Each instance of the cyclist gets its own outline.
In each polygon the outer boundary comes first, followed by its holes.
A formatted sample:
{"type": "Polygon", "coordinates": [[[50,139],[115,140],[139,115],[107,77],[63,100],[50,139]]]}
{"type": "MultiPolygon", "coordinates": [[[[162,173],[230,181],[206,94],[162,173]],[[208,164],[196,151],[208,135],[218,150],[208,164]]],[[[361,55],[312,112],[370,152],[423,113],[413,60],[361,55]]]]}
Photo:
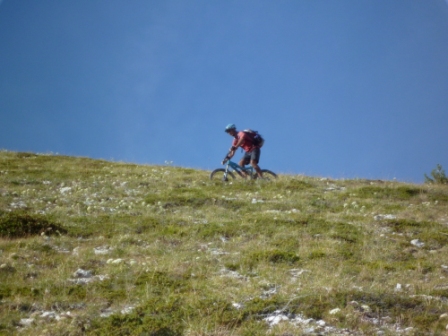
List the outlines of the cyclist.
{"type": "MultiPolygon", "coordinates": [[[[251,136],[243,131],[237,131],[235,124],[230,124],[225,127],[225,132],[232,136],[234,138],[229,152],[225,158],[221,163],[224,164],[233,157],[238,147],[241,147],[245,152],[244,156],[240,159],[239,165],[242,167],[250,163],[257,173],[259,178],[263,178],[263,176],[260,168],[258,165],[260,157],[260,147],[255,145],[251,136]]],[[[247,173],[243,171],[244,177],[247,177],[247,173]]]]}

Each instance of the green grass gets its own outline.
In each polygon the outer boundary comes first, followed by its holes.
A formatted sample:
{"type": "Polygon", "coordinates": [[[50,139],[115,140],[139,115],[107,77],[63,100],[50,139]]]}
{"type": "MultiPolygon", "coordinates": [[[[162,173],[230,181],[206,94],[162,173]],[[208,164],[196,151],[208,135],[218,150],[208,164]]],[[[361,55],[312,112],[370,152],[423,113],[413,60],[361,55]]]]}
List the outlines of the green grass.
{"type": "Polygon", "coordinates": [[[85,158],[0,151],[0,335],[289,335],[302,335],[305,329],[313,327],[316,333],[331,335],[345,329],[352,334],[374,335],[381,331],[388,335],[403,334],[405,329],[408,335],[444,335],[448,319],[444,314],[448,312],[448,187],[441,185],[418,185],[393,181],[333,180],[281,174],[276,181],[247,181],[239,179],[227,184],[209,180],[207,171],[167,166],[138,165],[85,158]],[[263,319],[280,312],[290,319],[272,327],[263,319]],[[333,329],[326,331],[315,323],[320,319],[333,329]],[[90,277],[84,278],[77,275],[76,270],[89,271],[90,277]],[[307,325],[295,322],[299,318],[315,320],[307,325]],[[410,242],[416,240],[425,244],[418,247],[410,242]],[[28,326],[24,326],[26,319],[33,319],[28,326]]]}

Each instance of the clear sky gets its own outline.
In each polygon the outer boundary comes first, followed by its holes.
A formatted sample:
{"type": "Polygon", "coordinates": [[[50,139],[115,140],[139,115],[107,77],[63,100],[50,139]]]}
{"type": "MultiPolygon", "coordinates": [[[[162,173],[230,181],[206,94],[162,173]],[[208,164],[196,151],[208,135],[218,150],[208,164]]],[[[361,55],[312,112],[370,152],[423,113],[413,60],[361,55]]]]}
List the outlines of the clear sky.
{"type": "Polygon", "coordinates": [[[0,149],[81,156],[142,164],[165,164],[166,160],[177,166],[205,169],[218,168],[232,141],[223,130],[228,123],[235,123],[239,129],[250,128],[258,130],[267,139],[262,151],[260,166],[282,173],[338,178],[396,179],[400,181],[420,183],[440,163],[448,172],[448,2],[443,0],[117,0],[0,0],[0,149]]]}

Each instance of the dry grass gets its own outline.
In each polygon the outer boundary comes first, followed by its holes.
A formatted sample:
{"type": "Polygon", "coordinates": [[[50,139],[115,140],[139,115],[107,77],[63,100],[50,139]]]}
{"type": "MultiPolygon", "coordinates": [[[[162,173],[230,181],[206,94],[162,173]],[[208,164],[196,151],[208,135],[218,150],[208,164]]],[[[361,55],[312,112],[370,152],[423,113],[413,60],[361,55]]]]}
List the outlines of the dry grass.
{"type": "Polygon", "coordinates": [[[271,182],[235,180],[231,185],[208,180],[208,172],[167,166],[146,166],[70,157],[1,151],[0,157],[0,334],[47,335],[297,335],[305,334],[340,335],[369,335],[381,332],[388,335],[443,335],[447,324],[448,274],[448,186],[410,184],[390,181],[336,180],[284,175],[271,182]]]}

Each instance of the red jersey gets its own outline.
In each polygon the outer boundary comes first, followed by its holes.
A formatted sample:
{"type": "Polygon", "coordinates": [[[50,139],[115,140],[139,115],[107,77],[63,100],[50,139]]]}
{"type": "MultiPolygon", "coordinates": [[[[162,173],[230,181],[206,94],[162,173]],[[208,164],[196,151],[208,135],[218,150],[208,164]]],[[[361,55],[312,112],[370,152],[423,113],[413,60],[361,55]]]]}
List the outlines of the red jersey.
{"type": "Polygon", "coordinates": [[[242,131],[240,131],[234,139],[232,143],[232,146],[236,146],[237,142],[242,138],[244,139],[240,146],[246,152],[250,152],[257,146],[254,146],[252,140],[251,136],[242,131]]]}

